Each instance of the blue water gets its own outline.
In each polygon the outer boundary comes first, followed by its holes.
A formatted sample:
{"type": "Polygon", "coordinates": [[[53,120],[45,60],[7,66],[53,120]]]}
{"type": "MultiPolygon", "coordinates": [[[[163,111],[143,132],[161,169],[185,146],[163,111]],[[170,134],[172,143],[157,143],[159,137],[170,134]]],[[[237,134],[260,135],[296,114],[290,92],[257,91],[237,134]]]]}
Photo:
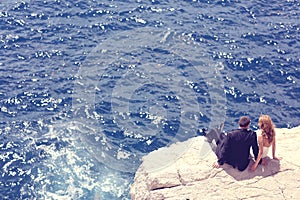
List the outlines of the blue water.
{"type": "Polygon", "coordinates": [[[130,199],[129,188],[143,155],[158,148],[199,135],[199,129],[215,127],[224,120],[226,130],[236,127],[238,118],[242,115],[249,115],[252,120],[252,128],[257,129],[257,120],[260,114],[269,114],[277,127],[289,128],[299,126],[300,96],[300,2],[296,0],[278,1],[159,1],[155,0],[149,1],[81,1],[47,0],[41,1],[0,1],[0,169],[0,199],[130,199]]]}

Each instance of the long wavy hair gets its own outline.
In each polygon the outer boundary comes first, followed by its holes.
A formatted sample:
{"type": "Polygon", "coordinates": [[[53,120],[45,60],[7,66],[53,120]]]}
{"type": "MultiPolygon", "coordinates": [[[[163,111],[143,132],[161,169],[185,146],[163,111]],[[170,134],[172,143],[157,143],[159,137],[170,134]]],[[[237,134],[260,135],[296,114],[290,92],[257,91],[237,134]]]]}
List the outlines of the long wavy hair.
{"type": "Polygon", "coordinates": [[[267,138],[269,143],[272,143],[273,139],[275,135],[275,126],[272,121],[269,115],[261,115],[259,119],[258,124],[259,126],[262,131],[262,136],[266,138],[267,138]]]}

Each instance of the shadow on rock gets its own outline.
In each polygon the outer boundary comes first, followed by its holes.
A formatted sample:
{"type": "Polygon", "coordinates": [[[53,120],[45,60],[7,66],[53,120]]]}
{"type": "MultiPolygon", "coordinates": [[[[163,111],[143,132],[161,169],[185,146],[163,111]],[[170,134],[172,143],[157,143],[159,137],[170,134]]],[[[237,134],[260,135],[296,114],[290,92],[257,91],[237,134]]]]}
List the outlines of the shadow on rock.
{"type": "Polygon", "coordinates": [[[242,172],[235,168],[227,164],[224,164],[224,165],[220,167],[223,168],[226,173],[231,176],[236,180],[239,181],[251,179],[255,177],[266,177],[271,176],[278,173],[280,170],[280,161],[271,159],[268,157],[266,157],[267,161],[267,165],[261,165],[261,164],[257,167],[255,171],[250,171],[249,169],[254,163],[254,161],[252,159],[250,162],[248,168],[243,171],[242,172]]]}

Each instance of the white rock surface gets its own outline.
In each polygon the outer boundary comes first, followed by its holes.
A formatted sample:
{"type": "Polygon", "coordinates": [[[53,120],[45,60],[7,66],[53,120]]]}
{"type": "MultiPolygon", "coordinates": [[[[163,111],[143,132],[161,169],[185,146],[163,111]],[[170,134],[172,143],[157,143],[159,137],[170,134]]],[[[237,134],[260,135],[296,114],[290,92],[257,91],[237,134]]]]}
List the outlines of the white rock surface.
{"type": "MultiPolygon", "coordinates": [[[[254,173],[247,170],[240,172],[225,163],[220,169],[212,168],[212,164],[217,159],[211,148],[202,136],[192,138],[184,142],[174,144],[169,147],[162,148],[152,152],[143,158],[143,162],[137,171],[130,191],[132,200],[188,200],[217,199],[234,200],[238,199],[291,200],[300,200],[300,126],[292,129],[276,129],[277,149],[277,155],[283,159],[281,161],[277,161],[270,158],[267,166],[260,165],[254,173]]],[[[268,155],[271,156],[271,148],[268,155]]]]}

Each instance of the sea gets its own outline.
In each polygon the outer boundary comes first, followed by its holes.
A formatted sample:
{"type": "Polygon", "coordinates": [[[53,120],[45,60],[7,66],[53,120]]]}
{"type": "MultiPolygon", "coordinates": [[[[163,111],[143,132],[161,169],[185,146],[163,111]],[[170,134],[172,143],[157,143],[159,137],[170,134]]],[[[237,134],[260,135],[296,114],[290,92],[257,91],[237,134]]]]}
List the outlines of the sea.
{"type": "Polygon", "coordinates": [[[269,114],[277,128],[292,128],[300,125],[300,0],[263,0],[257,1],[225,0],[40,0],[0,0],[0,200],[32,199],[75,200],[79,199],[124,200],[130,199],[130,186],[133,182],[135,173],[145,155],[154,150],[201,135],[203,128],[209,130],[224,123],[224,131],[236,128],[239,117],[245,115],[251,117],[251,129],[257,129],[259,115],[269,114]]]}

